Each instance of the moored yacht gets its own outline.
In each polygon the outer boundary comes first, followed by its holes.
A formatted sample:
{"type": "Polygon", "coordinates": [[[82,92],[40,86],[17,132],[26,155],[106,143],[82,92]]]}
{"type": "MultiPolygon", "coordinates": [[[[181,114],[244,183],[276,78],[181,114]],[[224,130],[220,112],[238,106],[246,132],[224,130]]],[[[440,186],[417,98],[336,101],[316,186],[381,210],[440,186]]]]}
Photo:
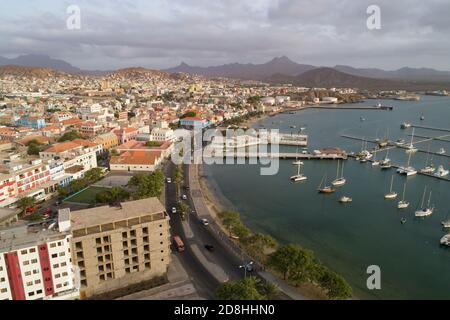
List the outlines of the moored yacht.
{"type": "Polygon", "coordinates": [[[429,198],[427,204],[427,206],[424,206],[425,197],[427,188],[425,187],[422,199],[421,205],[421,209],[420,209],[415,212],[415,216],[418,217],[425,217],[429,216],[433,214],[434,209],[435,208],[430,206],[432,191],[430,191],[429,198]]]}
{"type": "Polygon", "coordinates": [[[345,196],[344,196],[340,198],[339,201],[341,203],[350,203],[354,200],[352,198],[345,196]]]}
{"type": "Polygon", "coordinates": [[[406,181],[404,184],[402,200],[398,202],[398,206],[397,204],[398,209],[404,209],[408,208],[410,203],[409,202],[405,200],[406,186],[406,181]]]}
{"type": "Polygon", "coordinates": [[[340,186],[345,185],[346,181],[346,179],[344,177],[344,172],[343,174],[344,168],[344,163],[342,163],[342,170],[341,175],[339,171],[339,169],[340,161],[338,160],[337,170],[337,174],[336,178],[332,183],[333,186],[340,186]],[[339,177],[339,173],[340,175],[339,177]]]}
{"type": "Polygon", "coordinates": [[[384,195],[385,199],[394,199],[396,198],[398,194],[394,191],[393,190],[393,182],[394,176],[392,176],[391,180],[390,191],[384,195]]]}
{"type": "Polygon", "coordinates": [[[307,177],[303,174],[300,173],[302,164],[298,164],[297,167],[298,167],[297,174],[293,176],[290,177],[290,180],[294,182],[298,182],[307,180],[307,177]]]}
{"type": "Polygon", "coordinates": [[[447,153],[445,152],[447,151],[443,148],[440,148],[438,152],[437,153],[442,155],[443,154],[447,153]]]}
{"type": "Polygon", "coordinates": [[[318,192],[321,193],[327,194],[334,193],[336,191],[333,186],[326,185],[326,179],[327,181],[326,174],[322,179],[320,184],[318,188],[318,192]],[[325,185],[324,183],[325,181],[325,185]]]}
{"type": "Polygon", "coordinates": [[[449,170],[443,169],[445,168],[441,165],[440,165],[437,170],[435,174],[433,174],[437,177],[444,177],[448,175],[449,174],[449,170]]]}

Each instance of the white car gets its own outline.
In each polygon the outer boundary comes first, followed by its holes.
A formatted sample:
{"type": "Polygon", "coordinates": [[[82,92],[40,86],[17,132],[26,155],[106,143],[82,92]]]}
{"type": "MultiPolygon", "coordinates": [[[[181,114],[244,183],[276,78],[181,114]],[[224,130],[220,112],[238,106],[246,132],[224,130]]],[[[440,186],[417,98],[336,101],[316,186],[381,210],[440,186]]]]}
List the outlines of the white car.
{"type": "Polygon", "coordinates": [[[187,200],[187,195],[183,194],[182,197],[183,200],[187,200]]]}
{"type": "Polygon", "coordinates": [[[206,219],[201,219],[201,223],[205,226],[208,226],[209,225],[209,221],[206,219]]]}
{"type": "Polygon", "coordinates": [[[177,209],[174,207],[172,207],[172,213],[175,214],[177,213],[177,209]]]}
{"type": "Polygon", "coordinates": [[[166,181],[167,183],[171,183],[172,182],[171,178],[167,178],[166,181]]]}

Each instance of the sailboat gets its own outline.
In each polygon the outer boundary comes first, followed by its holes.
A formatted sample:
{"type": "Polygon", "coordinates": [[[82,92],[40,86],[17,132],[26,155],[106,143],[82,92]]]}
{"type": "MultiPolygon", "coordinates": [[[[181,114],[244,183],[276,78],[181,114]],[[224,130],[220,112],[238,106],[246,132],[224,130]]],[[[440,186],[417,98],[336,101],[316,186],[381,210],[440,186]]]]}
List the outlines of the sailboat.
{"type": "Polygon", "coordinates": [[[444,228],[450,228],[450,210],[449,213],[447,215],[446,220],[442,221],[442,224],[444,228]]]}
{"type": "Polygon", "coordinates": [[[404,209],[408,208],[410,203],[405,200],[406,186],[406,181],[404,184],[402,200],[398,202],[398,209],[404,209]]]}
{"type": "Polygon", "coordinates": [[[408,176],[416,175],[417,174],[417,170],[414,167],[410,166],[410,162],[412,154],[413,153],[409,153],[408,155],[408,159],[407,164],[405,167],[400,167],[397,169],[397,173],[408,176]]]}
{"type": "Polygon", "coordinates": [[[407,153],[414,153],[418,151],[418,149],[414,147],[413,143],[415,128],[413,128],[412,133],[410,145],[407,147],[406,152],[407,153]]]}
{"type": "Polygon", "coordinates": [[[444,168],[442,165],[440,165],[437,170],[437,171],[434,175],[434,176],[439,177],[444,177],[448,175],[449,174],[449,170],[445,169],[444,168]]]}
{"type": "Polygon", "coordinates": [[[392,167],[391,160],[389,158],[389,149],[387,149],[386,155],[384,159],[380,162],[380,166],[382,170],[390,169],[392,167]]]}
{"type": "Polygon", "coordinates": [[[430,206],[432,191],[431,189],[428,200],[427,205],[428,206],[424,207],[424,203],[426,194],[426,191],[427,187],[425,187],[422,199],[421,205],[421,209],[416,211],[415,214],[416,217],[424,217],[429,216],[433,213],[434,209],[434,208],[430,206]]]}
{"type": "Polygon", "coordinates": [[[340,178],[339,175],[339,168],[340,162],[338,159],[337,172],[336,178],[333,182],[332,180],[332,185],[335,186],[340,186],[345,185],[346,181],[346,179],[344,177],[344,172],[343,174],[344,167],[344,163],[342,163],[342,172],[340,178]]]}
{"type": "Polygon", "coordinates": [[[328,194],[333,193],[335,192],[335,188],[334,190],[333,186],[325,186],[327,178],[325,174],[321,181],[320,186],[319,184],[318,191],[319,193],[323,193],[328,194]],[[325,181],[325,185],[324,183],[325,181]]]}
{"type": "Polygon", "coordinates": [[[376,160],[376,154],[378,153],[374,152],[374,156],[372,164],[372,166],[376,166],[380,165],[380,161],[376,160]]]}
{"type": "Polygon", "coordinates": [[[350,197],[346,196],[342,196],[339,200],[340,203],[350,203],[354,200],[350,197]]]}
{"type": "Polygon", "coordinates": [[[430,145],[429,143],[427,154],[427,158],[426,162],[425,167],[420,170],[421,173],[426,173],[430,174],[434,173],[436,169],[435,168],[432,162],[432,157],[431,159],[431,163],[429,163],[430,151],[430,145]]]}
{"type": "Polygon", "coordinates": [[[394,175],[392,175],[390,189],[389,193],[385,194],[385,199],[394,199],[396,198],[398,194],[394,191],[393,190],[393,183],[394,175]]]}
{"type": "Polygon", "coordinates": [[[299,182],[302,181],[307,180],[307,177],[304,175],[300,173],[302,164],[298,164],[297,167],[298,167],[297,174],[291,177],[291,181],[295,182],[299,182]]]}
{"type": "MultiPolygon", "coordinates": [[[[295,162],[294,160],[292,164],[297,166],[299,165],[303,165],[304,163],[297,158],[299,157],[296,157],[295,162]]],[[[296,151],[297,155],[299,153],[299,149],[297,146],[297,153],[296,151]]]]}

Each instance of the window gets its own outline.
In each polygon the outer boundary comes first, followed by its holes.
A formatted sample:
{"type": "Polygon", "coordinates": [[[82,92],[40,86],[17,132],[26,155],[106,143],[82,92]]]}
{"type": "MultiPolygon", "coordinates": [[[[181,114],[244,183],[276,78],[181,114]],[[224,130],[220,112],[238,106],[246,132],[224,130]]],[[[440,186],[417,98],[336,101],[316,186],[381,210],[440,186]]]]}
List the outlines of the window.
{"type": "Polygon", "coordinates": [[[29,261],[27,260],[28,261],[24,261],[23,263],[24,267],[25,265],[29,265],[29,261]]]}
{"type": "Polygon", "coordinates": [[[8,289],[4,288],[0,290],[0,293],[5,293],[8,291],[6,290],[8,289]]]}
{"type": "Polygon", "coordinates": [[[31,248],[29,251],[29,253],[35,253],[36,251],[36,249],[35,248],[31,248]]]}
{"type": "Polygon", "coordinates": [[[65,262],[61,263],[61,267],[65,267],[67,264],[68,263],[65,262]]]}
{"type": "Polygon", "coordinates": [[[26,250],[22,250],[21,253],[23,255],[27,254],[29,252],[26,250]]]}
{"type": "Polygon", "coordinates": [[[5,278],[3,276],[1,279],[0,277],[0,282],[5,282],[5,278]]]}
{"type": "Polygon", "coordinates": [[[38,290],[37,289],[36,294],[42,294],[42,290],[38,290]]]}
{"type": "Polygon", "coordinates": [[[58,255],[56,254],[52,254],[51,258],[52,257],[53,258],[57,258],[58,255]]]}
{"type": "Polygon", "coordinates": [[[25,271],[25,276],[30,276],[31,275],[31,271],[27,271],[26,273],[25,271]]]}
{"type": "Polygon", "coordinates": [[[35,280],[35,284],[40,284],[41,282],[41,280],[39,279],[37,280],[35,280]]]}
{"type": "Polygon", "coordinates": [[[37,259],[32,259],[31,262],[33,264],[37,263],[37,259]]]}
{"type": "Polygon", "coordinates": [[[59,255],[60,257],[65,256],[65,252],[60,252],[59,255]]]}
{"type": "Polygon", "coordinates": [[[51,243],[50,246],[50,248],[55,248],[56,247],[56,243],[51,243]]]}
{"type": "Polygon", "coordinates": [[[30,292],[29,291],[28,296],[30,296],[30,297],[35,295],[35,293],[34,292],[30,292]]]}
{"type": "Polygon", "coordinates": [[[53,268],[55,268],[55,269],[59,267],[59,264],[55,264],[54,263],[53,268]]]}

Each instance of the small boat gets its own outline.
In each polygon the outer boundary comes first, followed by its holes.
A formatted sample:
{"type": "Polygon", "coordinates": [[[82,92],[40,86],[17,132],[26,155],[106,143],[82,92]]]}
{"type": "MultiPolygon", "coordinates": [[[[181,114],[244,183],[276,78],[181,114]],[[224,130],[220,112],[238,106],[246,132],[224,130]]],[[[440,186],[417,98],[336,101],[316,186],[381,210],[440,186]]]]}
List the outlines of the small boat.
{"type": "Polygon", "coordinates": [[[411,127],[411,124],[406,122],[405,122],[401,124],[401,129],[406,129],[411,127]]]}
{"type": "Polygon", "coordinates": [[[422,115],[420,118],[421,121],[425,120],[425,117],[422,115]]]}
{"type": "Polygon", "coordinates": [[[393,190],[393,182],[394,176],[392,176],[391,180],[390,191],[384,195],[385,199],[394,199],[396,198],[398,194],[394,191],[393,190]]]}
{"type": "Polygon", "coordinates": [[[427,187],[425,187],[422,199],[421,205],[421,209],[416,211],[415,214],[416,217],[425,217],[429,216],[433,214],[434,209],[435,208],[430,206],[432,191],[430,191],[429,197],[426,208],[424,205],[424,204],[426,193],[426,191],[427,187]]]}
{"type": "Polygon", "coordinates": [[[326,182],[326,174],[322,179],[320,184],[318,188],[318,191],[319,193],[330,194],[335,192],[335,188],[334,190],[333,186],[327,186],[327,185],[323,183],[326,182]]]}
{"type": "Polygon", "coordinates": [[[345,185],[346,181],[346,179],[344,177],[344,172],[343,174],[344,168],[344,163],[342,163],[342,171],[340,177],[339,174],[339,169],[340,161],[338,160],[337,170],[337,174],[336,178],[332,183],[333,186],[340,186],[345,185]]]}
{"type": "Polygon", "coordinates": [[[444,228],[450,228],[450,218],[449,220],[443,221],[442,224],[444,228]]]}
{"type": "Polygon", "coordinates": [[[299,160],[296,160],[292,162],[292,164],[297,166],[298,165],[304,165],[304,163],[303,162],[299,160]]]}
{"type": "Polygon", "coordinates": [[[302,164],[298,164],[297,167],[298,167],[297,174],[293,176],[290,177],[290,180],[293,182],[298,182],[307,180],[307,177],[303,174],[300,173],[302,164]]]}
{"type": "Polygon", "coordinates": [[[405,140],[403,139],[398,139],[395,144],[398,146],[404,146],[405,144],[405,140]]]}
{"type": "Polygon", "coordinates": [[[440,165],[437,170],[437,171],[434,175],[437,177],[444,177],[448,175],[449,174],[449,170],[443,169],[445,168],[441,165],[440,165]]]}
{"type": "Polygon", "coordinates": [[[442,155],[443,154],[447,153],[445,152],[447,151],[443,148],[440,148],[438,152],[437,153],[442,155]]]}
{"type": "Polygon", "coordinates": [[[295,129],[296,127],[297,126],[294,125],[290,126],[290,128],[295,129]]]}
{"type": "Polygon", "coordinates": [[[362,122],[366,120],[365,118],[361,116],[360,119],[361,123],[362,122]]]}
{"type": "Polygon", "coordinates": [[[382,170],[386,170],[391,168],[392,166],[391,161],[388,156],[389,156],[389,148],[386,153],[386,154],[385,158],[381,161],[380,162],[380,167],[382,170]]]}
{"type": "Polygon", "coordinates": [[[401,224],[405,224],[407,222],[406,218],[403,218],[399,221],[401,221],[401,224]]]}
{"type": "Polygon", "coordinates": [[[440,239],[440,243],[441,245],[450,246],[450,234],[448,234],[444,236],[440,239]]]}
{"type": "Polygon", "coordinates": [[[345,196],[344,196],[340,198],[339,201],[341,203],[351,203],[353,201],[352,198],[345,196]]]}
{"type": "Polygon", "coordinates": [[[409,202],[405,200],[406,187],[406,183],[405,181],[404,186],[402,200],[398,202],[398,206],[397,204],[398,209],[405,209],[409,207],[409,202]]]}

